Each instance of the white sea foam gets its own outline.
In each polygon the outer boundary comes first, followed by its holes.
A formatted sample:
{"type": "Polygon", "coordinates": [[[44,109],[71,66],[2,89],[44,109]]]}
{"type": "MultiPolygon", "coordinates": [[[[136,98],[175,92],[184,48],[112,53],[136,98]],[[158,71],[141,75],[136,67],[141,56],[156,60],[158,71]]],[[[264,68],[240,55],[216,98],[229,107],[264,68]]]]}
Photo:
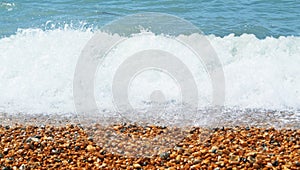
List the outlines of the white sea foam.
{"type": "Polygon", "coordinates": [[[0,8],[4,8],[8,10],[6,11],[12,11],[15,6],[15,3],[1,2],[0,3],[0,8]]]}
{"type": "MultiPolygon", "coordinates": [[[[84,46],[95,33],[89,30],[83,31],[68,29],[61,29],[46,31],[36,29],[19,30],[15,35],[0,39],[0,112],[14,113],[18,112],[31,113],[75,113],[73,98],[73,77],[77,61],[84,46]]],[[[223,66],[226,84],[225,97],[225,107],[274,109],[281,110],[289,108],[300,109],[300,56],[300,37],[286,37],[258,39],[253,35],[244,34],[240,36],[229,35],[224,37],[217,37],[213,35],[206,36],[217,53],[223,66]]],[[[177,102],[180,91],[171,79],[159,72],[153,73],[140,74],[132,81],[133,85],[130,90],[130,99],[135,107],[143,107],[139,104],[149,100],[149,92],[158,89],[164,92],[167,100],[177,102]]],[[[115,63],[122,52],[126,51],[126,46],[114,49],[108,56],[109,58],[99,70],[96,79],[100,84],[95,90],[97,104],[104,109],[111,109],[110,79],[113,74],[109,73],[109,69],[117,67],[119,63],[115,63]]],[[[195,76],[199,91],[199,105],[204,106],[209,105],[211,98],[211,85],[203,71],[203,65],[194,61],[191,56],[183,58],[195,76]]],[[[185,54],[183,50],[160,41],[162,47],[180,56],[185,54]]],[[[141,37],[139,45],[143,47],[150,46],[141,37]]],[[[128,42],[128,49],[133,46],[135,42],[128,42]]],[[[159,36],[152,35],[152,40],[159,39],[159,36]]]]}

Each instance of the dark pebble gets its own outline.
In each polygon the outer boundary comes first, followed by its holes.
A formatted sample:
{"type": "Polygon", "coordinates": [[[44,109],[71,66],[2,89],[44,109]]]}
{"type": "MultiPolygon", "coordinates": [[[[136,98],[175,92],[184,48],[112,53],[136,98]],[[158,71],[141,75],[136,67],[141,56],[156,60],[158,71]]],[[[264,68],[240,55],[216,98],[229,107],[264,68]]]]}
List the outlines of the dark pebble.
{"type": "Polygon", "coordinates": [[[10,149],[4,149],[3,154],[6,155],[8,154],[9,150],[10,149]]]}
{"type": "Polygon", "coordinates": [[[160,158],[164,159],[168,159],[170,155],[170,153],[168,152],[164,152],[160,154],[160,158]]]}
{"type": "Polygon", "coordinates": [[[122,128],[121,128],[120,132],[122,133],[126,131],[126,128],[124,127],[122,128]]]}
{"type": "Polygon", "coordinates": [[[9,164],[13,163],[14,159],[13,157],[8,157],[10,158],[7,158],[9,164]]]}
{"type": "Polygon", "coordinates": [[[38,136],[34,136],[34,138],[41,139],[41,136],[37,135],[38,136]]]}
{"type": "Polygon", "coordinates": [[[30,143],[32,140],[30,136],[29,138],[27,138],[25,142],[28,143],[30,143]]]}
{"type": "Polygon", "coordinates": [[[88,137],[88,141],[94,142],[93,141],[93,137],[89,136],[91,137],[88,137]]]}
{"type": "Polygon", "coordinates": [[[2,170],[11,170],[13,169],[9,166],[5,166],[7,167],[3,167],[2,170]]]}
{"type": "Polygon", "coordinates": [[[247,161],[247,159],[245,158],[241,158],[241,162],[242,160],[245,164],[247,161]]]}
{"type": "Polygon", "coordinates": [[[272,165],[274,166],[278,166],[279,164],[279,162],[277,160],[273,162],[272,165]]]}
{"type": "Polygon", "coordinates": [[[4,157],[3,154],[0,153],[0,159],[4,157]]]}
{"type": "Polygon", "coordinates": [[[59,159],[54,159],[56,163],[57,162],[63,162],[59,159]]]}
{"type": "Polygon", "coordinates": [[[196,132],[197,128],[195,128],[193,129],[188,133],[192,134],[196,132]]]}
{"type": "Polygon", "coordinates": [[[81,150],[80,149],[80,147],[79,146],[75,146],[75,151],[81,150]]]}
{"type": "Polygon", "coordinates": [[[144,162],[141,163],[142,166],[147,166],[148,164],[148,163],[144,161],[144,162]]]}

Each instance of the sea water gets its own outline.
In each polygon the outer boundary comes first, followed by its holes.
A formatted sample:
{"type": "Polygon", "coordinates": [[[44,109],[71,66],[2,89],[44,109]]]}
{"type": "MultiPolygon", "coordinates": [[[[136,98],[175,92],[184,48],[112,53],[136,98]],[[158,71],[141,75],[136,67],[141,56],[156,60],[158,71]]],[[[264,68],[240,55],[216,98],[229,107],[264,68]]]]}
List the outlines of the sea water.
{"type": "MultiPolygon", "coordinates": [[[[115,1],[97,1],[91,0],[85,1],[63,0],[47,1],[18,0],[8,1],[0,1],[0,112],[11,113],[75,113],[73,93],[73,79],[77,61],[86,43],[106,24],[125,16],[143,12],[156,12],[169,14],[189,21],[201,30],[216,52],[222,64],[225,80],[225,100],[223,105],[227,108],[295,111],[300,110],[300,2],[293,0],[271,1],[263,0],[215,1],[197,0],[185,1],[181,0],[169,1],[131,1],[127,0],[115,1]]],[[[148,88],[152,90],[159,86],[169,101],[173,101],[179,91],[170,83],[164,83],[168,78],[157,80],[156,86],[152,88],[150,80],[139,76],[134,82],[130,99],[138,107],[149,100],[149,91],[142,90],[148,88]]],[[[105,76],[105,70],[96,78],[100,85],[95,88],[95,96],[98,105],[102,110],[112,109],[111,91],[107,83],[109,78],[105,76]]],[[[198,81],[199,97],[199,105],[204,106],[209,105],[211,89],[211,84],[200,73],[195,77],[198,81]]],[[[162,44],[162,48],[168,48],[175,53],[180,53],[180,49],[170,47],[168,44],[162,44]]],[[[118,56],[112,53],[111,57],[118,60],[118,56]]],[[[117,67],[112,62],[110,67],[117,67]]],[[[154,38],[161,36],[153,34],[154,38]]],[[[141,44],[145,48],[148,44],[141,44]]],[[[134,46],[134,42],[128,46],[134,46]]],[[[194,64],[192,60],[187,62],[194,64]]],[[[199,66],[201,72],[201,62],[199,66]]]]}

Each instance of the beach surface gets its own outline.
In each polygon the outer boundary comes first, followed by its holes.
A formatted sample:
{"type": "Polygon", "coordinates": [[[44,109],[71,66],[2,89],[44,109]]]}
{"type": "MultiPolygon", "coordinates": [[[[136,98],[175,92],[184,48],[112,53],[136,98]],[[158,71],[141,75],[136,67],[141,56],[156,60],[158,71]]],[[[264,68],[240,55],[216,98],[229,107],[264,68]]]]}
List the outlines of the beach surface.
{"type": "MultiPolygon", "coordinates": [[[[300,169],[300,130],[298,126],[290,127],[275,127],[259,125],[255,126],[234,126],[227,124],[226,126],[210,127],[192,127],[184,129],[173,127],[167,127],[150,125],[144,126],[123,123],[106,126],[105,127],[98,124],[91,124],[90,127],[84,127],[72,120],[65,119],[51,122],[49,118],[41,116],[39,118],[29,117],[14,122],[14,124],[8,122],[17,117],[2,116],[2,125],[0,125],[0,169],[7,169],[115,169],[223,169],[300,169]],[[179,132],[183,132],[180,140],[165,142],[163,147],[156,149],[150,146],[141,146],[145,151],[137,152],[140,147],[135,143],[129,141],[138,141],[157,138],[158,139],[168,139],[179,132]],[[39,119],[47,119],[47,123],[39,123],[33,124],[39,119]],[[111,138],[113,132],[122,138],[111,138]]],[[[154,145],[153,141],[150,145],[154,145]]]]}

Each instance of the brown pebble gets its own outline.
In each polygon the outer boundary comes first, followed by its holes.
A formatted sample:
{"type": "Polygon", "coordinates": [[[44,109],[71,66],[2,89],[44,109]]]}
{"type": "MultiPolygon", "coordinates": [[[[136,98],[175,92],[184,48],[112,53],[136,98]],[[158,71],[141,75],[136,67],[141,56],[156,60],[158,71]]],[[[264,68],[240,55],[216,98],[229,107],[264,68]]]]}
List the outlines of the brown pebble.
{"type": "Polygon", "coordinates": [[[136,168],[141,168],[141,165],[136,163],[137,164],[133,164],[133,167],[136,168]]]}
{"type": "Polygon", "coordinates": [[[180,161],[181,159],[181,155],[177,155],[176,157],[176,161],[180,161]]]}
{"type": "Polygon", "coordinates": [[[88,145],[86,149],[87,149],[87,151],[91,152],[95,151],[96,148],[94,146],[90,145],[88,145]]]}
{"type": "Polygon", "coordinates": [[[27,143],[24,144],[24,149],[26,150],[30,149],[30,145],[27,143]]]}

